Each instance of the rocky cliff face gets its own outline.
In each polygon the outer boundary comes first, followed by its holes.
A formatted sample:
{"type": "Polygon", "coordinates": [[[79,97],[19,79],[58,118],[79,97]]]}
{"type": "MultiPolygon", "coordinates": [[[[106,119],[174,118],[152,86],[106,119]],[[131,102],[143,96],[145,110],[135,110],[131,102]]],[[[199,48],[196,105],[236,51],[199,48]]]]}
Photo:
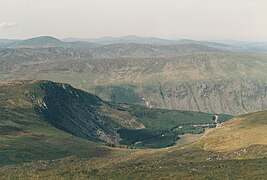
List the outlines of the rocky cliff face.
{"type": "Polygon", "coordinates": [[[226,113],[235,115],[263,110],[267,109],[267,84],[261,81],[239,80],[241,81],[228,81],[206,82],[186,82],[169,85],[146,86],[118,88],[119,87],[109,87],[108,90],[98,88],[97,93],[109,100],[113,101],[124,102],[131,101],[132,103],[141,104],[150,107],[157,107],[171,109],[191,110],[196,111],[215,113],[226,113]]]}
{"type": "Polygon", "coordinates": [[[240,114],[267,109],[267,86],[262,84],[258,82],[248,81],[241,82],[235,81],[220,81],[222,82],[208,83],[184,83],[176,86],[166,87],[163,86],[161,89],[162,102],[160,104],[155,101],[151,100],[152,105],[160,106],[164,105],[166,108],[191,109],[197,111],[205,112],[222,113],[229,113],[235,115],[240,114]]]}
{"type": "Polygon", "coordinates": [[[74,89],[67,85],[59,85],[47,82],[41,85],[45,92],[44,100],[38,100],[39,109],[46,119],[52,124],[56,127],[63,130],[82,138],[100,141],[105,142],[118,142],[118,137],[116,134],[114,129],[119,125],[111,121],[107,118],[101,117],[101,114],[96,113],[99,111],[99,106],[105,105],[100,99],[95,96],[87,94],[82,93],[74,89]],[[110,129],[106,129],[107,124],[110,124],[110,129]]]}
{"type": "Polygon", "coordinates": [[[56,83],[48,81],[44,81],[39,85],[44,94],[42,98],[36,98],[34,94],[28,93],[28,97],[35,103],[38,110],[45,120],[52,124],[55,127],[82,138],[94,141],[116,144],[121,140],[117,131],[119,128],[138,129],[145,127],[138,122],[130,115],[125,113],[121,113],[117,110],[113,109],[98,97],[74,88],[69,85],[56,83]]]}

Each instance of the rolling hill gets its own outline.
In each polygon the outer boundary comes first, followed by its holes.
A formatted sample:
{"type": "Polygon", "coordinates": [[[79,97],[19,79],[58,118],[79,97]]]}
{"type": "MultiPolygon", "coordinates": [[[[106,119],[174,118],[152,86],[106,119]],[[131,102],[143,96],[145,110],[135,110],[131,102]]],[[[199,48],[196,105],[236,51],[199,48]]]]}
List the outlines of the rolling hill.
{"type": "Polygon", "coordinates": [[[248,52],[255,53],[259,52],[263,53],[266,52],[266,42],[255,42],[235,41],[231,40],[219,41],[199,41],[188,39],[177,39],[173,40],[153,37],[143,37],[137,36],[131,35],[133,36],[113,37],[89,38],[68,38],[61,40],[55,38],[50,36],[44,36],[36,37],[24,40],[16,39],[18,40],[8,39],[0,39],[0,48],[36,48],[57,47],[80,48],[85,49],[102,46],[118,44],[128,44],[151,45],[157,45],[155,46],[166,45],[168,46],[173,45],[192,45],[192,44],[200,46],[205,46],[209,48],[214,48],[218,50],[224,51],[235,52],[248,52]]]}
{"type": "Polygon", "coordinates": [[[121,44],[127,44],[132,43],[136,44],[163,45],[194,44],[203,45],[210,47],[210,48],[214,48],[226,51],[237,52],[266,52],[266,42],[257,42],[235,41],[231,40],[211,41],[199,41],[188,39],[168,39],[152,37],[145,37],[137,36],[131,35],[133,36],[112,37],[90,38],[68,38],[61,40],[64,42],[73,42],[78,41],[94,43],[102,45],[121,44]]]}
{"type": "Polygon", "coordinates": [[[267,145],[267,133],[265,129],[267,128],[267,111],[261,111],[259,112],[242,115],[235,118],[230,121],[222,124],[215,130],[217,131],[212,131],[206,135],[203,139],[203,146],[205,150],[220,151],[229,151],[238,149],[243,148],[247,148],[254,145],[267,145]]]}
{"type": "Polygon", "coordinates": [[[64,42],[60,40],[50,36],[39,36],[41,37],[36,37],[24,40],[0,40],[0,49],[2,45],[2,48],[45,48],[58,47],[73,48],[82,49],[86,49],[97,46],[97,44],[88,42],[75,41],[71,42],[64,42]]]}
{"type": "Polygon", "coordinates": [[[0,48],[4,48],[7,47],[17,41],[18,41],[20,40],[8,39],[0,39],[0,48]]]}
{"type": "MultiPolygon", "coordinates": [[[[116,44],[106,45],[100,46],[96,44],[92,44],[84,42],[72,42],[64,43],[57,39],[50,37],[40,37],[21,41],[5,48],[0,48],[1,54],[1,59],[13,59],[11,55],[18,57],[19,54],[25,53],[30,54],[34,57],[39,57],[37,53],[43,50],[51,49],[58,52],[58,57],[55,59],[62,59],[67,57],[61,58],[62,51],[71,51],[75,54],[83,53],[90,54],[94,58],[119,58],[123,57],[134,58],[164,57],[169,57],[192,53],[195,52],[213,52],[218,51],[217,49],[208,47],[208,46],[196,44],[165,45],[133,44],[135,43],[121,44],[116,44]],[[7,54],[2,54],[5,52],[7,54]]],[[[44,51],[42,58],[52,60],[48,52],[44,51]],[[47,55],[47,57],[44,56],[47,55]]],[[[88,59],[86,56],[82,59],[88,59]]],[[[28,58],[28,60],[33,60],[32,58],[28,58]]]]}
{"type": "MultiPolygon", "coordinates": [[[[263,110],[267,109],[266,84],[266,77],[267,59],[265,54],[232,53],[228,52],[198,52],[171,57],[151,57],[147,58],[137,57],[120,57],[125,51],[118,51],[118,56],[112,49],[112,53],[108,50],[104,50],[100,47],[101,51],[93,53],[88,50],[65,48],[53,48],[27,49],[20,48],[18,49],[4,49],[0,50],[0,79],[46,79],[61,82],[69,83],[75,87],[94,93],[105,100],[126,103],[131,103],[159,108],[189,110],[216,113],[225,113],[235,115],[263,110]],[[99,58],[97,54],[105,57],[99,58]],[[102,51],[108,51],[102,54],[102,51]]],[[[134,56],[140,53],[130,50],[126,50],[134,56]]],[[[146,55],[151,55],[149,51],[146,55]]]]}
{"type": "Polygon", "coordinates": [[[267,112],[264,111],[240,116],[221,124],[218,128],[212,130],[206,133],[204,137],[192,144],[180,147],[173,147],[156,150],[147,149],[131,150],[122,150],[117,156],[113,155],[107,156],[103,158],[90,158],[70,157],[56,160],[36,161],[30,163],[4,167],[0,168],[0,178],[7,178],[78,178],[82,179],[91,178],[97,179],[100,178],[115,178],[119,177],[123,179],[160,178],[165,178],[176,179],[180,177],[188,179],[265,179],[267,174],[267,162],[266,158],[267,150],[265,130],[266,128],[267,112]]]}
{"type": "MultiPolygon", "coordinates": [[[[168,147],[174,145],[181,135],[187,133],[195,134],[204,132],[204,128],[214,127],[211,114],[196,112],[147,108],[135,105],[107,103],[94,95],[74,88],[67,84],[56,83],[49,81],[24,81],[6,82],[0,82],[0,150],[1,154],[0,161],[0,166],[10,164],[14,164],[36,160],[47,160],[61,158],[69,156],[86,157],[103,156],[119,152],[120,154],[121,150],[116,151],[103,145],[131,148],[157,148],[168,147]],[[211,124],[204,127],[194,127],[195,124],[211,124]]],[[[233,116],[225,115],[220,115],[222,121],[226,121],[233,116]]]]}
{"type": "Polygon", "coordinates": [[[84,46],[77,42],[63,42],[51,37],[41,37],[30,39],[25,41],[29,46],[22,48],[0,48],[0,79],[4,80],[29,79],[45,79],[60,82],[68,83],[77,88],[96,94],[104,100],[121,103],[128,103],[141,105],[149,107],[186,110],[198,111],[212,113],[220,113],[236,115],[263,110],[267,110],[266,83],[266,76],[267,60],[266,53],[261,52],[241,51],[232,51],[222,48],[229,48],[229,46],[218,43],[208,42],[202,42],[190,40],[180,40],[178,44],[161,45],[157,44],[142,44],[126,43],[102,45],[96,44],[86,48],[77,48],[84,46]],[[47,42],[49,44],[55,44],[56,47],[46,47],[47,42]],[[37,45],[40,41],[41,46],[37,45]],[[36,46],[34,42],[38,42],[36,46]]]}
{"type": "Polygon", "coordinates": [[[164,45],[168,45],[177,44],[177,41],[153,37],[143,37],[137,36],[131,35],[133,36],[114,37],[110,37],[92,38],[83,39],[75,38],[71,38],[63,39],[64,43],[65,42],[82,41],[95,43],[104,45],[113,44],[123,44],[121,43],[127,44],[132,43],[141,44],[145,44],[164,45]]]}
{"type": "Polygon", "coordinates": [[[42,37],[37,37],[24,40],[20,41],[14,43],[9,46],[11,48],[23,48],[27,47],[31,48],[36,47],[34,48],[47,47],[56,47],[63,46],[64,43],[61,41],[53,37],[47,36],[40,36],[42,37]]]}

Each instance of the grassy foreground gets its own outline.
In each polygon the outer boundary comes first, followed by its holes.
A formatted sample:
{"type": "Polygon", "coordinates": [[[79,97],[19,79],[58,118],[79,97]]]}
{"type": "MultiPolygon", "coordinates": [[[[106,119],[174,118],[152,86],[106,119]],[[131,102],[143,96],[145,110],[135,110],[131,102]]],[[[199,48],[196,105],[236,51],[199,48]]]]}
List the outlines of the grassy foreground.
{"type": "Polygon", "coordinates": [[[178,149],[173,150],[167,149],[158,151],[140,150],[129,152],[121,156],[101,158],[84,159],[72,157],[51,161],[38,161],[17,166],[5,167],[0,170],[0,178],[5,179],[60,179],[142,179],[146,178],[153,179],[160,179],[164,178],[171,179],[265,179],[267,172],[267,158],[263,157],[248,159],[234,155],[234,152],[224,153],[224,154],[205,151],[197,148],[195,149],[178,149]]]}

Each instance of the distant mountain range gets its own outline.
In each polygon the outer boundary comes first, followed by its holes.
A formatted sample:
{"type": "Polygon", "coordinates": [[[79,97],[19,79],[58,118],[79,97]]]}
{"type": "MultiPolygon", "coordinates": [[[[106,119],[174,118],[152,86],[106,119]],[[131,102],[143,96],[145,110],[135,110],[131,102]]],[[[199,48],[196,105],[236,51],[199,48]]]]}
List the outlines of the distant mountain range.
{"type": "MultiPolygon", "coordinates": [[[[155,44],[128,43],[110,44],[99,44],[79,41],[65,42],[52,37],[45,36],[23,40],[1,40],[6,48],[0,48],[0,79],[44,79],[69,83],[84,90],[95,93],[105,100],[126,103],[130,103],[161,108],[189,110],[217,113],[227,113],[235,115],[267,109],[266,97],[266,73],[267,61],[265,51],[249,51],[244,49],[249,45],[239,48],[243,42],[227,42],[238,45],[229,45],[216,42],[204,42],[182,39],[176,44],[163,45],[155,44]]],[[[252,47],[259,46],[264,49],[264,43],[255,43],[252,47]]],[[[132,39],[142,39],[140,36],[132,39]]],[[[110,40],[113,38],[105,38],[110,40]]]]}
{"type": "Polygon", "coordinates": [[[177,44],[178,42],[177,40],[161,39],[163,38],[149,37],[131,36],[124,36],[122,37],[110,37],[92,38],[83,39],[75,38],[67,38],[62,40],[65,42],[82,41],[91,42],[99,44],[107,45],[108,44],[114,44],[127,43],[146,44],[151,44],[166,45],[177,44]]]}
{"type": "Polygon", "coordinates": [[[210,47],[217,48],[222,50],[239,51],[266,51],[267,49],[267,42],[256,42],[236,41],[232,40],[210,41],[198,41],[187,39],[167,39],[152,37],[129,36],[128,36],[124,36],[120,37],[112,37],[90,38],[66,38],[61,41],[68,42],[81,41],[94,43],[104,45],[113,44],[117,44],[121,43],[125,44],[130,43],[143,44],[164,45],[185,44],[198,44],[205,45],[210,47]]]}
{"type": "Polygon", "coordinates": [[[0,38],[0,48],[40,48],[57,47],[76,48],[90,48],[96,46],[96,44],[88,42],[73,41],[71,42],[64,42],[60,40],[53,37],[47,36],[40,36],[42,37],[37,37],[24,40],[1,40],[0,38]]]}
{"type": "Polygon", "coordinates": [[[48,36],[40,36],[42,37],[37,37],[24,40],[20,40],[0,39],[0,48],[41,48],[54,47],[77,48],[91,48],[105,45],[120,44],[135,44],[158,45],[173,45],[190,44],[194,44],[206,46],[210,48],[215,48],[219,50],[234,51],[245,51],[262,52],[267,51],[267,42],[253,42],[233,41],[227,40],[229,41],[196,41],[188,39],[178,39],[174,40],[152,37],[129,36],[117,37],[112,37],[90,38],[68,38],[61,40],[48,36]]]}

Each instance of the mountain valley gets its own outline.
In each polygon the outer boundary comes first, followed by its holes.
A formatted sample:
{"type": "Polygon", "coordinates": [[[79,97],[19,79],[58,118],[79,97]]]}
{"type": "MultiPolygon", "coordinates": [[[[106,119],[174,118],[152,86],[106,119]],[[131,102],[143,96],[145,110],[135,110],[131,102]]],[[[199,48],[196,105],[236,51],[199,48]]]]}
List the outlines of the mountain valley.
{"type": "Polygon", "coordinates": [[[47,36],[43,36],[24,40],[0,40],[0,179],[142,179],[146,178],[189,179],[265,179],[267,175],[267,141],[266,137],[267,113],[267,64],[266,43],[227,42],[212,42],[188,40],[168,40],[159,38],[130,36],[118,38],[106,37],[98,39],[67,39],[61,40],[47,36]]]}
{"type": "Polygon", "coordinates": [[[154,178],[159,177],[173,178],[178,177],[200,179],[215,178],[239,178],[243,177],[263,179],[266,175],[266,157],[267,151],[266,130],[266,111],[248,114],[234,117],[227,115],[219,115],[221,124],[215,128],[208,125],[198,127],[194,125],[214,124],[211,114],[196,112],[148,108],[142,107],[137,105],[121,104],[106,102],[96,96],[74,88],[67,84],[56,83],[49,81],[3,81],[0,86],[1,109],[0,124],[0,144],[1,150],[0,179],[18,178],[22,179],[43,178],[92,178],[96,179],[107,178],[131,178],[138,179],[146,177],[154,178]],[[175,142],[180,134],[205,133],[190,143],[178,146],[168,144],[175,135],[175,142]],[[116,144],[120,137],[124,140],[116,144]],[[155,130],[159,136],[150,131],[155,130]],[[121,133],[122,130],[128,133],[121,133]]]}
{"type": "Polygon", "coordinates": [[[50,80],[60,82],[69,83],[75,87],[95,94],[105,100],[115,102],[137,104],[149,107],[198,111],[210,113],[222,113],[236,115],[263,110],[267,108],[266,86],[267,68],[266,53],[260,52],[227,51],[209,46],[205,43],[194,41],[182,41],[177,44],[166,45],[150,44],[131,44],[133,43],[100,45],[88,48],[73,48],[61,46],[49,47],[44,45],[58,42],[65,43],[52,38],[39,37],[28,40],[23,44],[31,42],[34,45],[39,43],[43,46],[32,48],[28,47],[6,48],[0,48],[0,78],[3,80],[29,79],[50,80]]]}

